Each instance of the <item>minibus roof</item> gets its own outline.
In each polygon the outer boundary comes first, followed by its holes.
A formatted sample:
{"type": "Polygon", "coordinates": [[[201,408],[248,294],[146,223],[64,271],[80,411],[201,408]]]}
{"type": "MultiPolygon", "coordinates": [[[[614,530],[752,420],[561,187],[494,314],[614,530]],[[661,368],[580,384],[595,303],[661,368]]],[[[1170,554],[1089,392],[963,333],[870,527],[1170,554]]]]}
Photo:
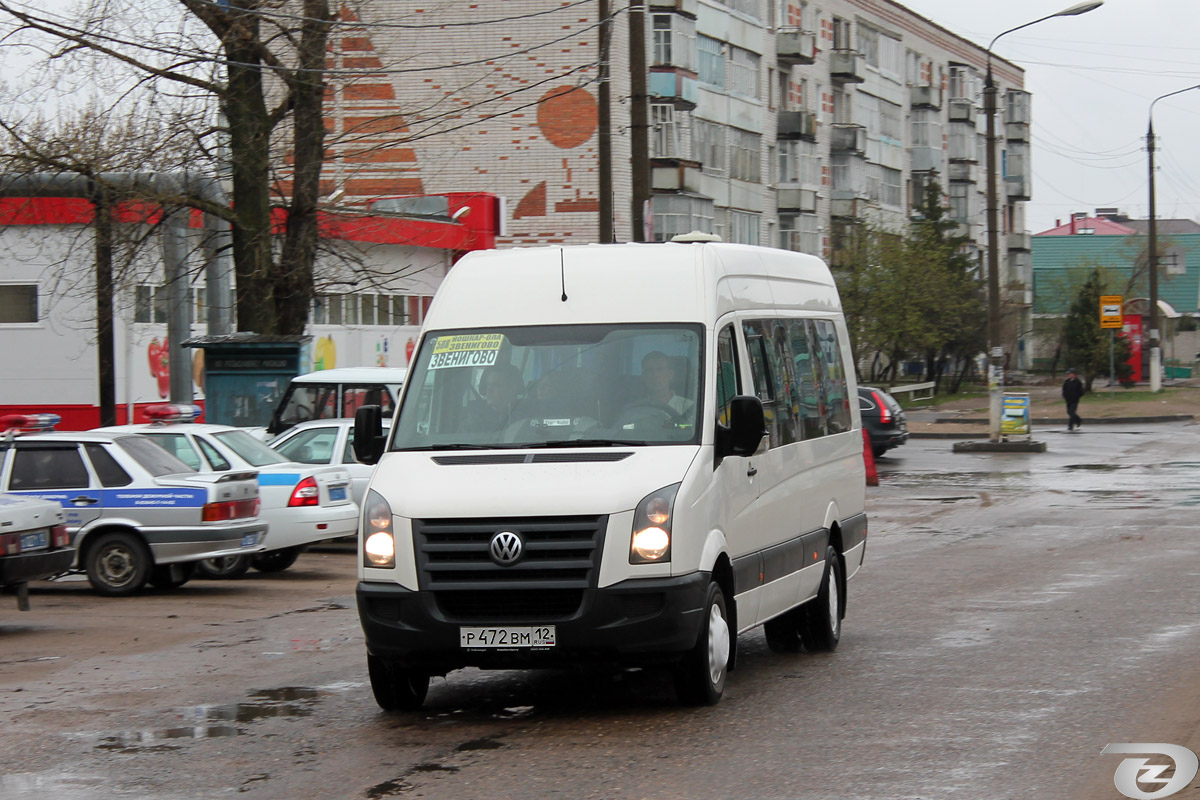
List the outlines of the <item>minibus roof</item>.
{"type": "Polygon", "coordinates": [[[446,275],[426,316],[425,327],[441,329],[543,324],[654,322],[712,322],[728,311],[783,308],[827,314],[842,310],[832,275],[821,258],[790,251],[739,244],[707,243],[639,243],[503,249],[468,253],[446,275]]]}
{"type": "Polygon", "coordinates": [[[299,383],[397,384],[402,384],[408,369],[401,367],[348,367],[321,370],[292,377],[292,382],[299,383]]]}

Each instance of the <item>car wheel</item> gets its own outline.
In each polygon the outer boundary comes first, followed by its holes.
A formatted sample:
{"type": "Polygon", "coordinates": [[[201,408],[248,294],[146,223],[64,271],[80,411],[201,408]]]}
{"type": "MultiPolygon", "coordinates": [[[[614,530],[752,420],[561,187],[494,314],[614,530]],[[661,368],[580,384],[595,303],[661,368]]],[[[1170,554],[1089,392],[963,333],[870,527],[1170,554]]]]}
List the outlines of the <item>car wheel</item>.
{"type": "Polygon", "coordinates": [[[386,660],[378,656],[368,654],[368,669],[372,689],[376,702],[382,710],[390,712],[399,711],[414,711],[419,709],[426,699],[430,678],[428,674],[404,667],[395,662],[386,660]]]}
{"type": "Polygon", "coordinates": [[[734,642],[734,635],[730,628],[724,596],[720,586],[714,581],[709,584],[704,610],[704,617],[696,645],[684,657],[675,668],[674,675],[675,688],[680,701],[686,705],[714,705],[720,700],[724,689],[734,642]]]}
{"type": "Polygon", "coordinates": [[[805,608],[801,607],[789,611],[764,623],[764,630],[768,646],[774,653],[794,653],[802,650],[802,643],[800,628],[805,612],[805,608]]]}
{"type": "Polygon", "coordinates": [[[838,646],[841,632],[841,574],[840,559],[835,547],[829,546],[826,553],[825,570],[817,597],[800,609],[804,614],[800,629],[800,635],[806,649],[813,652],[823,651],[827,652],[832,651],[838,646]]]}
{"type": "Polygon", "coordinates": [[[105,596],[128,596],[140,591],[146,584],[152,568],[152,555],[139,536],[124,532],[113,532],[102,535],[87,547],[85,566],[88,579],[94,591],[105,596]]]}
{"type": "Polygon", "coordinates": [[[233,555],[203,560],[197,564],[197,574],[202,577],[217,579],[228,579],[240,577],[246,573],[250,566],[250,559],[248,555],[233,555]]]}
{"type": "Polygon", "coordinates": [[[281,572],[293,565],[304,548],[300,545],[255,555],[250,560],[250,565],[260,572],[269,573],[281,572]]]}
{"type": "Polygon", "coordinates": [[[148,582],[153,586],[160,589],[175,589],[187,583],[196,573],[196,562],[187,562],[156,566],[151,572],[148,582]]]}

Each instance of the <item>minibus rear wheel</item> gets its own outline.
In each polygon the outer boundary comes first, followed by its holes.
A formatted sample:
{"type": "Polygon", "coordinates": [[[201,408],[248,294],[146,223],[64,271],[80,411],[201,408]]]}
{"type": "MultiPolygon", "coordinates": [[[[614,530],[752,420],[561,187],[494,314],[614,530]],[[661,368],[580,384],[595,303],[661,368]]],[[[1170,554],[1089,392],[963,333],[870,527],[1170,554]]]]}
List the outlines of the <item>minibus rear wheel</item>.
{"type": "Polygon", "coordinates": [[[674,680],[676,691],[680,701],[686,705],[714,705],[721,699],[727,678],[729,661],[733,646],[733,633],[730,627],[723,593],[719,585],[714,581],[708,585],[702,625],[696,644],[675,667],[674,680]]]}
{"type": "Polygon", "coordinates": [[[368,653],[368,670],[373,693],[377,703],[383,711],[415,711],[421,707],[427,695],[430,678],[428,674],[404,667],[396,663],[368,653]]]}
{"type": "Polygon", "coordinates": [[[836,549],[829,545],[826,552],[825,570],[818,596],[801,608],[804,614],[800,629],[800,634],[806,649],[811,652],[829,652],[835,650],[840,640],[841,628],[841,572],[840,559],[836,549]]]}

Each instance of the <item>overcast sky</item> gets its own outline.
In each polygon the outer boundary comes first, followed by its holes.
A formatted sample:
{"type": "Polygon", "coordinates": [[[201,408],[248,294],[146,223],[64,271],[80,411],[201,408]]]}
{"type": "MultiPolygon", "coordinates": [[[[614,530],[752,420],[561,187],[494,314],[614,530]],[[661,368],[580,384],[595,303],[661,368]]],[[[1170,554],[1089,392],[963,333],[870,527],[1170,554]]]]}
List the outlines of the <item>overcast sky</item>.
{"type": "MultiPolygon", "coordinates": [[[[1145,141],[1151,101],[1164,94],[1200,83],[1200,0],[1106,0],[1102,7],[1083,15],[1050,19],[1000,38],[992,52],[1026,69],[1026,89],[1033,93],[1033,194],[1026,206],[1026,226],[1035,234],[1067,219],[1071,212],[1116,206],[1135,218],[1148,215],[1148,163],[1145,141]]],[[[1200,218],[1200,92],[1199,88],[1156,103],[1153,110],[1157,168],[1157,217],[1200,218]]],[[[899,0],[913,11],[984,47],[1001,32],[1074,5],[1078,0],[899,0]]]]}

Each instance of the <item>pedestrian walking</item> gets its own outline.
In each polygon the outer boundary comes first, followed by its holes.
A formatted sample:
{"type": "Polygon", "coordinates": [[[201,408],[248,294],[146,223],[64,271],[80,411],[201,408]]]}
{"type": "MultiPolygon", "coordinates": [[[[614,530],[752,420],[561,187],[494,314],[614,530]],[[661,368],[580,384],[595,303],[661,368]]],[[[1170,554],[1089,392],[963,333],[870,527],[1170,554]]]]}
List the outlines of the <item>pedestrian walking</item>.
{"type": "Polygon", "coordinates": [[[1077,413],[1077,409],[1080,399],[1086,391],[1083,384],[1079,379],[1076,369],[1072,368],[1067,370],[1067,377],[1062,386],[1062,394],[1065,401],[1068,415],[1068,431],[1081,427],[1082,421],[1077,413]]]}

